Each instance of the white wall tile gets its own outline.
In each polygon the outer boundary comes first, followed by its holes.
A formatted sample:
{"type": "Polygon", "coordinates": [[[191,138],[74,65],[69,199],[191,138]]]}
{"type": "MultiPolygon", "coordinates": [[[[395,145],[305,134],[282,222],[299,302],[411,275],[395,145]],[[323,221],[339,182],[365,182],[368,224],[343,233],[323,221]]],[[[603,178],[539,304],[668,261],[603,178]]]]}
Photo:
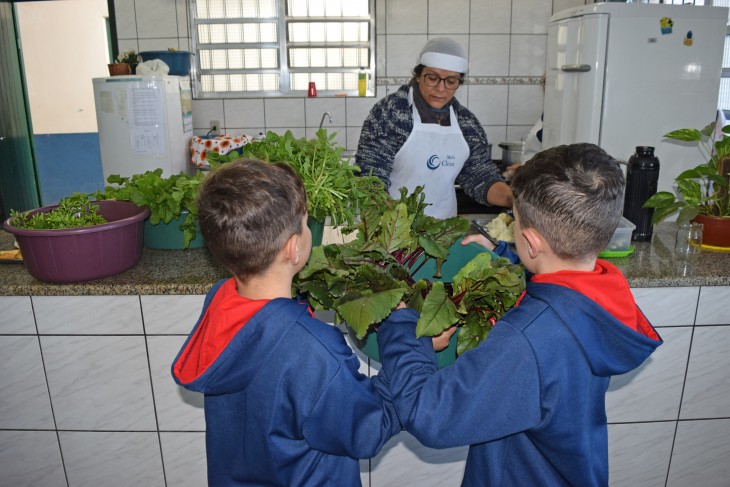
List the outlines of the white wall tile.
{"type": "Polygon", "coordinates": [[[682,400],[681,419],[688,419],[730,417],[730,352],[730,326],[703,326],[695,328],[693,336],[685,388],[682,400]]]}
{"type": "Polygon", "coordinates": [[[669,473],[666,487],[683,487],[690,486],[713,487],[727,487],[730,476],[730,441],[730,419],[699,421],[681,421],[678,425],[669,473]]]}
{"type": "Polygon", "coordinates": [[[181,36],[188,39],[189,34],[188,5],[189,7],[188,0],[176,0],[177,30],[178,36],[181,36]]]}
{"type": "Polygon", "coordinates": [[[521,34],[546,34],[548,21],[552,13],[553,0],[512,0],[512,15],[511,32],[521,34]]]}
{"type": "MultiPolygon", "coordinates": [[[[503,85],[470,85],[459,89],[468,88],[469,99],[468,108],[477,118],[482,125],[506,125],[507,121],[507,95],[508,87],[503,85]]],[[[490,141],[495,145],[498,141],[487,133],[490,141]]]]}
{"type": "Polygon", "coordinates": [[[138,296],[34,296],[32,300],[39,334],[84,334],[88,335],[105,334],[143,334],[141,310],[138,296]]]}
{"type": "Polygon", "coordinates": [[[491,35],[469,35],[469,76],[509,76],[510,41],[510,36],[506,35],[495,34],[491,35]]]}
{"type": "Polygon", "coordinates": [[[200,316],[205,298],[205,295],[142,295],[141,300],[145,331],[147,335],[162,334],[189,334],[200,316]]]}
{"type": "Polygon", "coordinates": [[[361,128],[363,123],[378,100],[374,98],[353,98],[355,97],[346,99],[346,125],[349,127],[354,127],[361,128]]]}
{"type": "Polygon", "coordinates": [[[723,286],[711,287],[705,286],[700,289],[699,304],[697,312],[696,324],[701,325],[726,325],[730,324],[730,308],[727,303],[730,303],[730,286],[723,286]]]}
{"type": "Polygon", "coordinates": [[[486,34],[509,33],[512,13],[512,0],[472,0],[471,5],[469,32],[472,34],[486,34]]]}
{"type": "Polygon", "coordinates": [[[176,2],[175,0],[158,0],[153,2],[142,0],[136,0],[135,3],[138,37],[146,38],[178,37],[176,2]]]}
{"type": "Polygon", "coordinates": [[[224,127],[265,127],[264,104],[263,99],[231,99],[224,101],[224,120],[221,121],[224,127]]]}
{"type": "Polygon", "coordinates": [[[498,145],[498,143],[509,140],[507,137],[507,132],[506,119],[504,125],[495,125],[483,126],[489,142],[492,146],[492,159],[501,160],[502,154],[502,149],[498,145]]]}
{"type": "Polygon", "coordinates": [[[511,85],[509,89],[508,122],[510,126],[515,125],[528,125],[532,126],[540,117],[543,112],[543,93],[539,86],[529,85],[511,85]]]}
{"type": "Polygon", "coordinates": [[[385,34],[425,34],[427,31],[428,0],[393,0],[385,2],[385,34]]]}
{"type": "Polygon", "coordinates": [[[36,334],[35,322],[30,296],[0,296],[0,334],[36,334]]]}
{"type": "Polygon", "coordinates": [[[321,98],[318,97],[305,100],[305,125],[316,132],[321,122],[323,128],[330,130],[334,127],[342,127],[346,126],[346,110],[345,108],[346,102],[345,98],[329,98],[325,97],[321,98]],[[330,116],[325,116],[328,112],[330,116]]]}
{"type": "Polygon", "coordinates": [[[164,433],[160,434],[165,475],[168,486],[183,487],[201,487],[207,485],[207,465],[204,433],[164,433]]]}
{"type": "Polygon", "coordinates": [[[0,484],[8,486],[57,487],[66,485],[66,481],[56,431],[0,431],[0,484]]]}
{"type": "Polygon", "coordinates": [[[376,36],[376,63],[375,70],[376,78],[386,75],[386,36],[383,34],[376,36]]]}
{"type": "Polygon", "coordinates": [[[148,337],[149,358],[159,429],[167,431],[205,431],[205,423],[203,406],[204,400],[203,394],[190,391],[176,384],[171,374],[171,366],[187,337],[148,337]]]}
{"type": "Polygon", "coordinates": [[[658,422],[654,423],[618,424],[608,426],[609,444],[609,477],[611,487],[664,487],[668,471],[675,428],[675,422],[658,422]]]}
{"type": "Polygon", "coordinates": [[[157,429],[152,399],[152,392],[144,337],[104,336],[42,336],[41,345],[56,423],[59,429],[150,431],[157,429]]]}
{"type": "Polygon", "coordinates": [[[432,35],[443,35],[460,34],[464,32],[464,27],[469,24],[469,14],[470,0],[452,0],[445,2],[442,0],[428,0],[428,33],[432,35]]]}
{"type": "Polygon", "coordinates": [[[677,287],[675,288],[633,288],[632,292],[638,305],[648,319],[655,327],[674,326],[684,326],[694,324],[700,287],[677,287]]]}
{"type": "Polygon", "coordinates": [[[371,460],[371,487],[388,487],[396,485],[400,487],[422,487],[428,485],[444,487],[457,487],[461,485],[468,447],[435,450],[421,445],[413,436],[403,431],[387,442],[380,454],[371,460]]]}
{"type": "MultiPolygon", "coordinates": [[[[510,68],[509,72],[510,76],[541,76],[545,73],[546,67],[546,63],[547,35],[516,35],[512,34],[510,37],[510,68]]],[[[540,85],[534,85],[530,87],[540,90],[540,85]]]]}
{"type": "MultiPolygon", "coordinates": [[[[418,55],[428,40],[425,34],[423,35],[388,35],[386,49],[386,75],[389,77],[407,77],[411,76],[412,70],[418,63],[418,55]]],[[[389,87],[389,89],[397,90],[397,87],[389,87]]]]}
{"type": "Polygon", "coordinates": [[[59,435],[69,484],[75,487],[95,487],[109,485],[129,486],[164,487],[165,483],[161,459],[159,438],[157,433],[132,432],[78,432],[60,431],[59,435]]]}
{"type": "Polygon", "coordinates": [[[158,37],[154,38],[141,38],[138,40],[139,52],[152,51],[166,51],[171,48],[176,49],[180,49],[179,44],[179,38],[175,37],[158,37]]]}
{"type": "Polygon", "coordinates": [[[675,420],[678,415],[684,380],[684,374],[687,364],[692,333],[692,327],[678,327],[659,330],[664,342],[640,367],[629,373],[613,377],[606,395],[606,406],[609,423],[671,420],[675,420]]]}
{"type": "Polygon", "coordinates": [[[136,15],[134,3],[134,0],[115,0],[114,5],[115,23],[118,39],[126,39],[137,38],[136,15]]]}
{"type": "Polygon", "coordinates": [[[0,336],[0,389],[2,396],[0,400],[0,429],[54,429],[53,415],[37,336],[0,336]]]}
{"type": "Polygon", "coordinates": [[[356,151],[358,146],[361,130],[361,126],[356,126],[352,127],[347,127],[347,142],[346,149],[350,151],[356,151]]]}
{"type": "Polygon", "coordinates": [[[284,128],[305,127],[304,103],[304,99],[279,99],[272,98],[264,100],[266,126],[270,128],[284,128]]]}
{"type": "Polygon", "coordinates": [[[194,99],[192,103],[193,125],[195,129],[204,129],[206,133],[210,128],[210,120],[216,120],[223,121],[225,113],[224,114],[223,100],[198,100],[194,99]]]}

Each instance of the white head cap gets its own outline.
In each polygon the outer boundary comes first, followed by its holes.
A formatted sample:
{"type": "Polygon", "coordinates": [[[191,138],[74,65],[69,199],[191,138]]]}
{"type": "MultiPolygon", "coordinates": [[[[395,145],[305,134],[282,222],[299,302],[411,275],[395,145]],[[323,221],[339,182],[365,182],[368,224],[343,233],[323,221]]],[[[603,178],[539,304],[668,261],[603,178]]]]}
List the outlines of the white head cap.
{"type": "Polygon", "coordinates": [[[429,67],[463,73],[468,72],[468,61],[465,49],[459,43],[449,38],[441,37],[432,39],[426,44],[419,54],[419,64],[429,67]]]}

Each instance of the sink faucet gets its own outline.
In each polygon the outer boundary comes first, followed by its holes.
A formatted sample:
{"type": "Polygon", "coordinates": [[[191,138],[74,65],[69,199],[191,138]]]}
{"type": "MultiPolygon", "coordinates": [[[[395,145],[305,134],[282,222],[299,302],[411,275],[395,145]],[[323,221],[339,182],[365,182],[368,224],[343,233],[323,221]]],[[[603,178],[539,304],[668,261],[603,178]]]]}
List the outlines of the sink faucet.
{"type": "Polygon", "coordinates": [[[328,121],[331,125],[333,122],[332,118],[329,112],[325,112],[322,117],[319,125],[319,129],[321,129],[324,123],[326,117],[327,119],[328,117],[328,121]]]}

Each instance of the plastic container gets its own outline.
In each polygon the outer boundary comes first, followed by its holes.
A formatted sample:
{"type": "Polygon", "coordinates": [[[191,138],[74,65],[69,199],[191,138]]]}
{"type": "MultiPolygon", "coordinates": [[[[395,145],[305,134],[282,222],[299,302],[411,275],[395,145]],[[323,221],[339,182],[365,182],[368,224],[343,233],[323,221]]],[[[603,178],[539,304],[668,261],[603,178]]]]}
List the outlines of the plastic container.
{"type": "MultiPolygon", "coordinates": [[[[41,281],[61,283],[79,282],[109,277],[123,272],[135,266],[141,258],[143,246],[144,221],[149,215],[149,209],[138,207],[131,202],[110,200],[97,202],[99,213],[107,219],[107,223],[86,227],[68,229],[42,230],[17,228],[12,225],[12,217],[3,222],[3,228],[14,236],[19,245],[26,268],[32,276],[41,281]]],[[[34,210],[30,213],[49,212],[58,206],[54,205],[34,210]]]]}
{"type": "MultiPolygon", "coordinates": [[[[184,235],[180,227],[189,213],[187,210],[183,210],[180,217],[172,220],[167,224],[161,221],[155,225],[151,224],[148,218],[144,225],[144,246],[148,248],[168,250],[178,250],[183,249],[184,239],[184,235]]],[[[196,238],[191,241],[188,248],[198,248],[203,247],[205,243],[199,228],[196,227],[196,238]]]]}
{"type": "Polygon", "coordinates": [[[623,215],[636,225],[632,239],[638,241],[650,241],[653,231],[653,226],[651,222],[654,210],[653,208],[643,208],[643,204],[653,195],[657,192],[659,172],[659,160],[654,154],[654,147],[646,146],[637,146],[635,154],[629,158],[626,179],[626,186],[623,215]]]}
{"type": "Polygon", "coordinates": [[[358,74],[358,97],[365,97],[367,90],[367,74],[364,67],[360,67],[358,74]]]}
{"type": "MultiPolygon", "coordinates": [[[[415,280],[424,279],[436,281],[450,282],[460,269],[480,253],[490,252],[479,244],[471,243],[465,246],[460,244],[462,239],[458,239],[450,248],[449,256],[444,262],[441,268],[442,278],[435,278],[436,264],[435,259],[430,259],[413,276],[415,280]]],[[[354,332],[348,327],[349,335],[365,355],[376,361],[380,360],[376,331],[368,333],[363,340],[357,339],[354,332]]],[[[452,364],[456,359],[456,353],[458,336],[458,332],[453,334],[446,349],[436,353],[437,363],[440,368],[452,364]]],[[[418,267],[423,257],[414,264],[414,268],[418,267]]]]}
{"type": "Polygon", "coordinates": [[[192,53],[187,51],[145,51],[139,53],[143,61],[147,61],[155,59],[158,59],[166,63],[170,69],[168,74],[180,76],[190,76],[191,59],[192,53]]]}
{"type": "Polygon", "coordinates": [[[605,248],[606,251],[628,251],[631,245],[632,233],[637,226],[625,217],[622,217],[609,243],[605,248]]]}

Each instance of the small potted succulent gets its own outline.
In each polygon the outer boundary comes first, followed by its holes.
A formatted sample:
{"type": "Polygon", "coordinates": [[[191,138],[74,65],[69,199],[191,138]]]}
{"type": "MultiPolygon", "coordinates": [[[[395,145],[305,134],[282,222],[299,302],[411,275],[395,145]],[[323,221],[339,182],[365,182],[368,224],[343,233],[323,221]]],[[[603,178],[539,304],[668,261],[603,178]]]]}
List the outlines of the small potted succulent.
{"type": "Polygon", "coordinates": [[[108,65],[110,76],[125,75],[135,74],[136,68],[139,61],[139,54],[133,49],[127,49],[119,53],[116,59],[115,63],[108,65]]]}
{"type": "Polygon", "coordinates": [[[703,244],[720,247],[730,247],[730,135],[730,125],[722,128],[723,137],[719,140],[714,140],[716,126],[714,122],[700,130],[688,128],[670,132],[664,136],[677,141],[696,143],[706,161],[691,169],[685,170],[675,178],[678,195],[665,191],[656,193],[647,200],[643,207],[654,209],[651,223],[658,223],[678,212],[677,223],[693,221],[704,225],[703,244]]]}

